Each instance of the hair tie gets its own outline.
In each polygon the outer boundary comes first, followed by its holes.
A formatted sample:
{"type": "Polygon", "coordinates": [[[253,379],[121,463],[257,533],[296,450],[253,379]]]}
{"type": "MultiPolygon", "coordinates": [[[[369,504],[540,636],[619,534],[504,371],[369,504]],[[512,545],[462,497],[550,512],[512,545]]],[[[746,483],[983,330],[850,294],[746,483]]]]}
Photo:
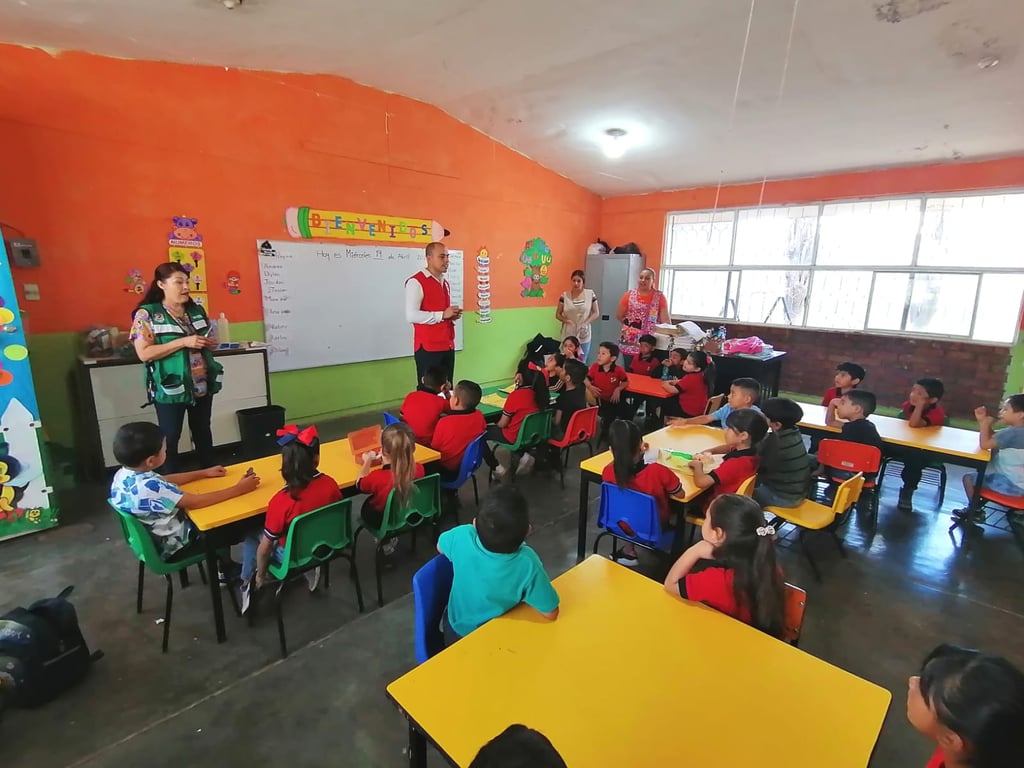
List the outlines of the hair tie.
{"type": "Polygon", "coordinates": [[[776,532],[774,526],[770,525],[765,526],[756,528],[756,533],[758,537],[774,536],[776,532]]]}
{"type": "Polygon", "coordinates": [[[313,447],[319,440],[316,426],[312,425],[300,431],[297,425],[291,424],[286,426],[282,429],[278,429],[276,433],[278,437],[277,444],[282,447],[296,440],[300,443],[308,447],[313,447]]]}
{"type": "Polygon", "coordinates": [[[709,354],[705,353],[705,359],[706,365],[711,365],[712,361],[711,357],[709,354]]]}

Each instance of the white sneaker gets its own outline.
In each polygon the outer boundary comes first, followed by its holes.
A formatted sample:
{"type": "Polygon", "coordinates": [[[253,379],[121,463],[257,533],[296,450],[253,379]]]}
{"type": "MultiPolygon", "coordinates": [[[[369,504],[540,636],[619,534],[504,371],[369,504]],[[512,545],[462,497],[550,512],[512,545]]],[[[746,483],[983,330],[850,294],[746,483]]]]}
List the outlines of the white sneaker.
{"type": "Polygon", "coordinates": [[[534,456],[525,452],[518,462],[517,474],[521,475],[529,473],[535,462],[534,456]]]}
{"type": "Polygon", "coordinates": [[[623,548],[615,551],[611,557],[613,561],[623,566],[633,568],[638,567],[639,565],[638,557],[635,553],[631,555],[626,553],[623,548]]]}
{"type": "Polygon", "coordinates": [[[252,582],[244,582],[239,586],[240,607],[240,611],[242,615],[246,614],[250,608],[252,596],[252,582]]]}
{"type": "Polygon", "coordinates": [[[397,536],[387,539],[382,546],[382,552],[387,557],[393,556],[397,548],[398,539],[397,536]]]}
{"type": "Polygon", "coordinates": [[[503,478],[507,474],[508,470],[502,465],[498,464],[493,471],[494,477],[499,480],[503,478]]]}
{"type": "Polygon", "coordinates": [[[305,571],[304,576],[308,585],[308,589],[310,593],[315,592],[320,581],[321,571],[320,567],[316,567],[310,571],[305,571]]]}

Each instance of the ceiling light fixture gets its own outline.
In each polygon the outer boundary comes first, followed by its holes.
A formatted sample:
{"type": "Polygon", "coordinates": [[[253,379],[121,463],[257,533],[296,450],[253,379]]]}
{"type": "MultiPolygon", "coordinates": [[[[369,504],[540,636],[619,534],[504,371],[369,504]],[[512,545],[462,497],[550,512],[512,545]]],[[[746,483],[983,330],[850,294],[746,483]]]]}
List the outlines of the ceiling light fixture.
{"type": "Polygon", "coordinates": [[[995,68],[1000,62],[999,58],[995,56],[984,56],[977,63],[978,68],[984,70],[995,68]]]}
{"type": "Polygon", "coordinates": [[[605,136],[603,143],[603,151],[606,157],[610,159],[617,159],[622,157],[626,151],[627,145],[625,138],[628,132],[623,129],[619,128],[609,128],[604,132],[605,136]]]}

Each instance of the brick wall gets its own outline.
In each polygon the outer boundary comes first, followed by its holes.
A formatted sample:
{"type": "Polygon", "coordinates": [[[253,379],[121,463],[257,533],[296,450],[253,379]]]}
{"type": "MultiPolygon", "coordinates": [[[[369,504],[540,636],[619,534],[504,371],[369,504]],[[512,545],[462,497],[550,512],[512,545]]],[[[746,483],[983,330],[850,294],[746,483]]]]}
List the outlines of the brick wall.
{"type": "Polygon", "coordinates": [[[984,404],[993,410],[1002,398],[1011,350],[1005,347],[847,332],[831,332],[733,323],[727,325],[728,335],[734,337],[758,336],[776,348],[787,352],[782,371],[781,387],[785,390],[802,394],[819,395],[832,385],[835,365],[848,359],[863,366],[868,373],[862,387],[876,394],[880,405],[900,406],[915,379],[927,376],[940,378],[947,389],[942,405],[953,418],[970,419],[975,407],[984,404]]]}

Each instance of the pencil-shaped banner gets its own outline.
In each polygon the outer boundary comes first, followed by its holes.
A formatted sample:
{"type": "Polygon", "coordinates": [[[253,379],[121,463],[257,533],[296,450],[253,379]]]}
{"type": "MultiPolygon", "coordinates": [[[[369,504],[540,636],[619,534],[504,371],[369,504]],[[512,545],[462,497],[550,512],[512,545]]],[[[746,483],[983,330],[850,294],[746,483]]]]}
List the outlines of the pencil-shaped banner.
{"type": "Polygon", "coordinates": [[[425,244],[438,241],[451,233],[436,221],[413,218],[300,207],[291,207],[286,210],[285,222],[289,235],[294,238],[309,239],[329,239],[375,241],[380,242],[425,244]]]}

